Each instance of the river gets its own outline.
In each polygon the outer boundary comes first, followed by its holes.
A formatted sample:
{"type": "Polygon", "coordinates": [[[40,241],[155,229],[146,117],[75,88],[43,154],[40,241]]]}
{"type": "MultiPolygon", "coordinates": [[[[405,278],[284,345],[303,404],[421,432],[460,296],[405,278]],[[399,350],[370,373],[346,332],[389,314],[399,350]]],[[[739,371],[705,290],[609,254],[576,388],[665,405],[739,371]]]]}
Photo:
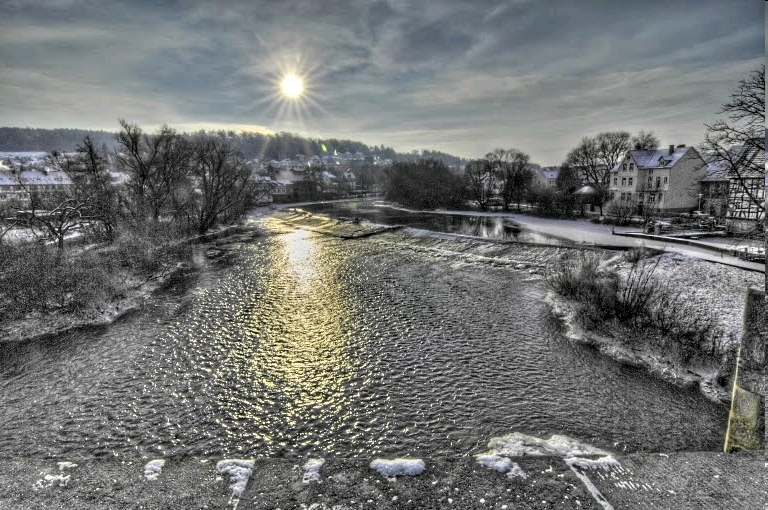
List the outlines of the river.
{"type": "Polygon", "coordinates": [[[144,308],[108,327],[62,335],[52,340],[0,345],[0,456],[41,456],[69,459],[97,457],[206,456],[298,457],[312,454],[367,458],[375,456],[467,456],[484,450],[489,438],[516,431],[545,438],[556,432],[616,453],[640,451],[714,450],[721,447],[728,410],[705,399],[698,391],[676,388],[637,369],[605,358],[591,348],[569,341],[543,301],[547,288],[540,276],[512,265],[492,263],[487,253],[504,249],[516,257],[533,261],[568,248],[473,242],[406,229],[359,239],[343,239],[302,229],[279,215],[256,220],[262,236],[228,246],[226,256],[208,260],[196,277],[180,282],[149,300],[144,308]]]}

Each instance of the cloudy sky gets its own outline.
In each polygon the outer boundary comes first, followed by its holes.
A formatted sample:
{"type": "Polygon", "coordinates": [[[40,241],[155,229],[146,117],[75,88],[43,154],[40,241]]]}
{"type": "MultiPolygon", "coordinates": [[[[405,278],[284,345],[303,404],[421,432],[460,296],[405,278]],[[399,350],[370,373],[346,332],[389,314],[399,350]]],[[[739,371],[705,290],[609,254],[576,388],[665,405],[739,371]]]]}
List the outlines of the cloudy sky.
{"type": "Polygon", "coordinates": [[[152,128],[164,123],[183,130],[215,128],[296,132],[305,136],[350,138],[403,151],[428,148],[474,158],[498,147],[523,149],[539,164],[558,164],[581,137],[605,130],[653,130],[664,144],[700,144],[704,134],[703,122],[711,122],[740,79],[765,60],[765,3],[758,0],[585,1],[467,0],[263,0],[259,1],[131,0],[0,0],[0,126],[67,127],[116,130],[118,117],[152,128]],[[304,77],[306,90],[300,101],[289,101],[279,94],[279,80],[290,71],[304,77]]]}

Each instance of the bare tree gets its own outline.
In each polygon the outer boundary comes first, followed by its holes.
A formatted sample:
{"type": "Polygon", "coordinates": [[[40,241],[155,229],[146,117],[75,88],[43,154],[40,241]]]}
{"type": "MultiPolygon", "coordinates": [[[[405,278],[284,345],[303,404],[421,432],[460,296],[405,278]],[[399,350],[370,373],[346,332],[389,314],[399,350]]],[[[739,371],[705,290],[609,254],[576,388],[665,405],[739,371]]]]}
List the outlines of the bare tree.
{"type": "Polygon", "coordinates": [[[631,143],[632,149],[637,150],[655,150],[659,147],[660,143],[659,139],[655,137],[653,131],[647,132],[641,130],[638,134],[632,138],[631,143]]]}
{"type": "Polygon", "coordinates": [[[712,124],[705,124],[707,133],[701,147],[702,152],[710,155],[710,161],[724,163],[730,176],[734,176],[736,181],[743,191],[745,196],[759,212],[765,213],[765,203],[759,196],[760,183],[765,177],[764,157],[765,145],[765,65],[762,65],[740,81],[738,87],[731,95],[730,101],[724,104],[718,113],[726,117],[712,124]]]}
{"type": "Polygon", "coordinates": [[[600,157],[605,168],[603,175],[604,183],[607,183],[609,173],[624,157],[626,153],[630,148],[630,143],[631,137],[630,133],[622,131],[616,132],[604,132],[600,133],[596,136],[600,157]]]}
{"type": "Polygon", "coordinates": [[[595,204],[599,206],[601,216],[603,212],[603,206],[608,196],[607,191],[611,168],[615,167],[630,147],[630,133],[623,132],[603,132],[594,137],[583,137],[577,147],[570,151],[566,158],[566,163],[580,170],[584,177],[585,181],[595,189],[595,193],[593,197],[595,204]]]}
{"type": "Polygon", "coordinates": [[[112,185],[106,162],[94,145],[90,137],[86,136],[82,143],[77,146],[74,158],[59,153],[55,151],[49,154],[47,159],[50,164],[67,174],[73,183],[73,190],[72,195],[76,200],[87,204],[83,212],[92,222],[96,222],[99,227],[93,227],[93,223],[88,223],[94,228],[99,228],[105,237],[110,240],[114,239],[116,225],[118,218],[118,190],[112,185]]]}
{"type": "Polygon", "coordinates": [[[526,154],[516,149],[502,150],[504,149],[497,149],[485,156],[490,163],[492,170],[501,182],[502,185],[501,194],[504,209],[508,210],[511,203],[515,200],[519,211],[521,203],[530,187],[533,177],[530,167],[530,157],[526,154]]]}
{"type": "Polygon", "coordinates": [[[610,169],[606,168],[602,161],[599,145],[595,137],[583,137],[578,145],[567,154],[566,159],[566,163],[572,167],[576,168],[582,175],[585,181],[595,189],[596,195],[596,202],[600,209],[600,215],[603,213],[602,206],[604,201],[600,199],[604,194],[606,180],[608,178],[610,169]]]}
{"type": "Polygon", "coordinates": [[[465,175],[468,181],[471,198],[477,201],[480,208],[484,210],[488,209],[488,201],[495,187],[496,179],[496,175],[491,165],[488,160],[480,159],[482,160],[471,160],[465,167],[465,175]]]}
{"type": "Polygon", "coordinates": [[[86,202],[76,199],[66,192],[57,192],[51,195],[44,196],[36,190],[29,188],[23,176],[23,171],[16,176],[16,180],[29,197],[29,209],[18,212],[16,219],[18,224],[29,229],[38,238],[56,241],[58,253],[63,253],[64,247],[64,241],[67,234],[81,225],[82,214],[86,207],[86,202]]]}
{"type": "Polygon", "coordinates": [[[120,119],[122,130],[117,134],[118,148],[116,155],[116,160],[119,167],[129,175],[129,187],[132,197],[131,212],[135,218],[143,218],[150,215],[154,220],[158,220],[163,208],[171,202],[171,198],[176,188],[188,178],[189,166],[194,156],[194,151],[188,140],[167,126],[163,126],[155,135],[144,134],[140,127],[120,119]]]}
{"type": "Polygon", "coordinates": [[[558,190],[571,194],[581,187],[581,180],[576,170],[567,163],[563,163],[560,167],[556,181],[556,187],[558,190]]]}
{"type": "Polygon", "coordinates": [[[230,221],[243,213],[255,202],[256,183],[251,180],[251,170],[246,164],[242,155],[227,141],[213,138],[197,139],[193,174],[199,191],[197,205],[195,209],[196,225],[199,233],[204,233],[226,216],[230,221]]]}

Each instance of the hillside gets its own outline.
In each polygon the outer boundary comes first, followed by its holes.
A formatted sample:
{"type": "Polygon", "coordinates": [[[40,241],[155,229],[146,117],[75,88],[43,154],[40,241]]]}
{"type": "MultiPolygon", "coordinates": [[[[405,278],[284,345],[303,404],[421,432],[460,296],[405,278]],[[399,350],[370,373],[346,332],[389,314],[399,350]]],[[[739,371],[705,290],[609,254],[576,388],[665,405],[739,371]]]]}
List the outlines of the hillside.
{"type": "MultiPolygon", "coordinates": [[[[248,159],[271,160],[282,160],[300,154],[310,156],[336,152],[340,154],[347,152],[354,153],[359,152],[366,156],[377,156],[382,159],[403,160],[426,158],[440,159],[449,165],[462,165],[466,162],[460,158],[437,151],[426,150],[407,153],[397,153],[393,148],[382,145],[376,146],[369,146],[361,142],[337,138],[317,139],[306,138],[295,134],[287,133],[266,134],[218,130],[206,133],[230,140],[248,159]]],[[[72,151],[89,134],[96,146],[111,148],[115,146],[115,133],[106,131],[92,131],[77,129],[51,129],[0,127],[0,152],[57,151],[72,151]]]]}

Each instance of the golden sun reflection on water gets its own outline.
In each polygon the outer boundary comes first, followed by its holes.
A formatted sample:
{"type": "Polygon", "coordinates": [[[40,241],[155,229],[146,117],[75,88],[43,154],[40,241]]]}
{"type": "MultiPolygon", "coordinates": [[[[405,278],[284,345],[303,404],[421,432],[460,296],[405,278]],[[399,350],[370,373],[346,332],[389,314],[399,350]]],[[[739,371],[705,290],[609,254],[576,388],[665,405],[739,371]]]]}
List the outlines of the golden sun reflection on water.
{"type": "Polygon", "coordinates": [[[260,300],[259,309],[253,311],[252,318],[270,316],[270,321],[257,325],[260,330],[258,352],[252,362],[252,369],[258,372],[282,401],[279,407],[286,414],[282,418],[287,425],[292,426],[309,421],[331,422],[340,426],[344,420],[343,409],[345,390],[355,371],[349,350],[350,336],[343,326],[349,319],[350,308],[337,274],[343,256],[335,246],[330,246],[315,234],[299,230],[294,232],[275,237],[270,249],[266,293],[260,300]]]}

